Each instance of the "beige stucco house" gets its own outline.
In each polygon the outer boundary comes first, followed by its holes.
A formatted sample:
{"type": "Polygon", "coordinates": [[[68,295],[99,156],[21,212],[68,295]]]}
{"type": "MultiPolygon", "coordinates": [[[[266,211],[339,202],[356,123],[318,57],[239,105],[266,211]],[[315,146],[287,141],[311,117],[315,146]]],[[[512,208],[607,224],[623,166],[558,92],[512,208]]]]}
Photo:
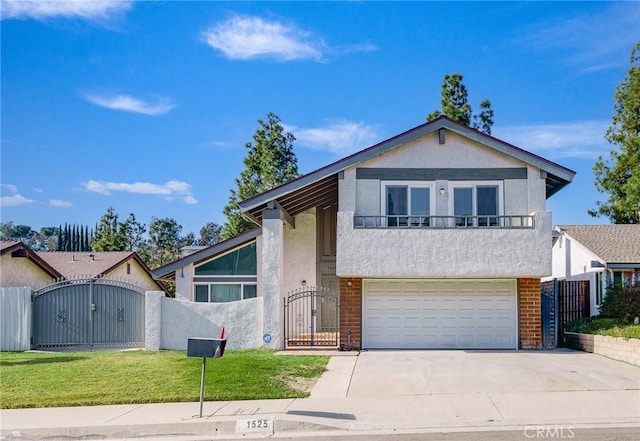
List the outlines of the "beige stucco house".
{"type": "Polygon", "coordinates": [[[11,241],[0,241],[0,287],[38,286],[55,279],[62,277],[62,274],[21,242],[11,241]]]}
{"type": "Polygon", "coordinates": [[[23,286],[40,287],[55,280],[101,277],[118,279],[122,280],[146,290],[155,291],[159,290],[167,292],[165,287],[151,276],[151,271],[136,252],[34,252],[20,242],[8,242],[2,241],[1,248],[0,287],[23,286]]]}
{"type": "Polygon", "coordinates": [[[334,344],[347,349],[402,348],[449,348],[508,349],[541,347],[540,278],[551,275],[551,213],[546,210],[546,200],[573,180],[574,171],[442,116],[241,203],[242,213],[256,223],[257,228],[205,249],[194,252],[153,272],[154,277],[176,281],[176,297],[187,301],[235,304],[250,301],[261,320],[248,322],[237,316],[238,327],[256,333],[254,345],[283,349],[304,341],[334,344]],[[335,320],[324,315],[336,311],[335,320]]]}

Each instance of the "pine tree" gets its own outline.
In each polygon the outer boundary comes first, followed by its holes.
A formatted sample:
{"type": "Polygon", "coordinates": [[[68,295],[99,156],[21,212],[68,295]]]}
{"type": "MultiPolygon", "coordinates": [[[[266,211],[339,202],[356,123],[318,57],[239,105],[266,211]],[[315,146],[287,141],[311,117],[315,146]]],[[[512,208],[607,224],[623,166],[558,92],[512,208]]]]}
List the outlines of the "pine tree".
{"type": "Polygon", "coordinates": [[[63,249],[63,237],[62,226],[61,223],[58,229],[57,236],[56,252],[57,251],[62,251],[63,249]]]}
{"type": "Polygon", "coordinates": [[[604,202],[596,201],[597,208],[587,212],[594,217],[607,216],[614,224],[640,224],[640,40],[632,50],[630,60],[631,65],[625,78],[618,84],[615,94],[614,115],[605,136],[607,141],[618,148],[610,152],[610,158],[607,162],[600,156],[593,169],[595,176],[595,184],[598,192],[608,194],[608,200],[604,202]]]}
{"type": "Polygon", "coordinates": [[[427,116],[427,121],[431,121],[442,115],[446,116],[451,119],[465,125],[470,126],[487,134],[491,134],[491,129],[493,125],[493,117],[494,113],[491,107],[491,102],[487,99],[483,100],[480,105],[481,111],[479,115],[473,115],[472,107],[468,101],[468,92],[466,86],[462,83],[463,77],[460,73],[454,73],[445,75],[441,90],[441,110],[435,110],[427,116]]]}
{"type": "Polygon", "coordinates": [[[241,214],[238,203],[255,195],[271,189],[299,176],[296,156],[293,150],[294,137],[291,133],[285,132],[278,116],[273,113],[268,113],[266,122],[258,118],[259,127],[253,136],[254,143],[249,142],[245,146],[248,150],[244,162],[246,168],[235,181],[237,188],[232,189],[228,204],[224,209],[224,213],[227,217],[227,221],[223,227],[221,235],[223,239],[227,239],[256,226],[241,214]]]}
{"type": "Polygon", "coordinates": [[[96,229],[93,241],[92,242],[92,250],[97,252],[112,251],[126,251],[126,239],[120,223],[118,221],[118,216],[112,206],[107,211],[102,217],[96,229]]]}

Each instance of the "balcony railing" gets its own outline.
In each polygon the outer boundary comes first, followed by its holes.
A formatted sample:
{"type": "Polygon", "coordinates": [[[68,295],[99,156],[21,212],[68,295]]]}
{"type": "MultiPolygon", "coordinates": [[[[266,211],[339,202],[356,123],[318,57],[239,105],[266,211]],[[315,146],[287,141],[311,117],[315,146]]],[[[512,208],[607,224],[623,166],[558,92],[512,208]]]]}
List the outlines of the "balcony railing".
{"type": "Polygon", "coordinates": [[[354,229],[426,229],[430,228],[441,229],[530,229],[535,228],[534,215],[490,215],[468,216],[421,216],[399,215],[386,215],[368,216],[354,215],[354,229]]]}

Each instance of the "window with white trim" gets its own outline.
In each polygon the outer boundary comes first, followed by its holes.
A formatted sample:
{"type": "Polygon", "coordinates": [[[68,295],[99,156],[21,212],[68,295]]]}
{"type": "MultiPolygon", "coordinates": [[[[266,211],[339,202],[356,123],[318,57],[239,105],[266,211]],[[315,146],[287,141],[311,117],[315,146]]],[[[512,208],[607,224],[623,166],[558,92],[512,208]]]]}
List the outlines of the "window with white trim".
{"type": "Polygon", "coordinates": [[[478,226],[483,227],[500,225],[499,218],[503,211],[502,204],[502,182],[494,181],[487,181],[485,182],[464,182],[451,184],[450,198],[451,210],[455,219],[455,226],[460,227],[473,227],[478,226]]]}
{"type": "Polygon", "coordinates": [[[218,303],[238,301],[257,297],[257,264],[256,243],[252,242],[224,253],[196,266],[194,270],[194,302],[211,302],[218,303]]]}
{"type": "Polygon", "coordinates": [[[381,198],[382,202],[382,213],[386,218],[386,225],[390,227],[403,226],[430,226],[430,217],[435,211],[435,201],[432,194],[433,188],[433,184],[421,182],[387,181],[383,181],[381,186],[382,192],[381,198]]]}
{"type": "Polygon", "coordinates": [[[249,299],[257,297],[257,283],[244,282],[240,283],[227,283],[195,284],[195,302],[208,302],[219,303],[230,302],[249,299]]]}

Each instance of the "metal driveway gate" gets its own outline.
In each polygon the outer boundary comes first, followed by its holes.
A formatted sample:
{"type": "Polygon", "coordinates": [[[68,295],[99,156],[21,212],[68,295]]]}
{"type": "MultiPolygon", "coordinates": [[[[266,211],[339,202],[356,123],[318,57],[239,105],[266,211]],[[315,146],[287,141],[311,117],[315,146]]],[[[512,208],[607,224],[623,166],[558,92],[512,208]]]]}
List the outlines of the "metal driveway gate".
{"type": "Polygon", "coordinates": [[[144,347],[145,335],[145,297],[143,289],[120,280],[96,278],[86,278],[71,280],[62,280],[34,291],[33,296],[33,322],[32,343],[35,349],[73,349],[92,348],[99,349],[144,347]]]}
{"type": "Polygon", "coordinates": [[[291,292],[284,299],[284,331],[285,347],[324,346],[338,347],[339,343],[339,297],[328,288],[302,287],[291,292]]]}

